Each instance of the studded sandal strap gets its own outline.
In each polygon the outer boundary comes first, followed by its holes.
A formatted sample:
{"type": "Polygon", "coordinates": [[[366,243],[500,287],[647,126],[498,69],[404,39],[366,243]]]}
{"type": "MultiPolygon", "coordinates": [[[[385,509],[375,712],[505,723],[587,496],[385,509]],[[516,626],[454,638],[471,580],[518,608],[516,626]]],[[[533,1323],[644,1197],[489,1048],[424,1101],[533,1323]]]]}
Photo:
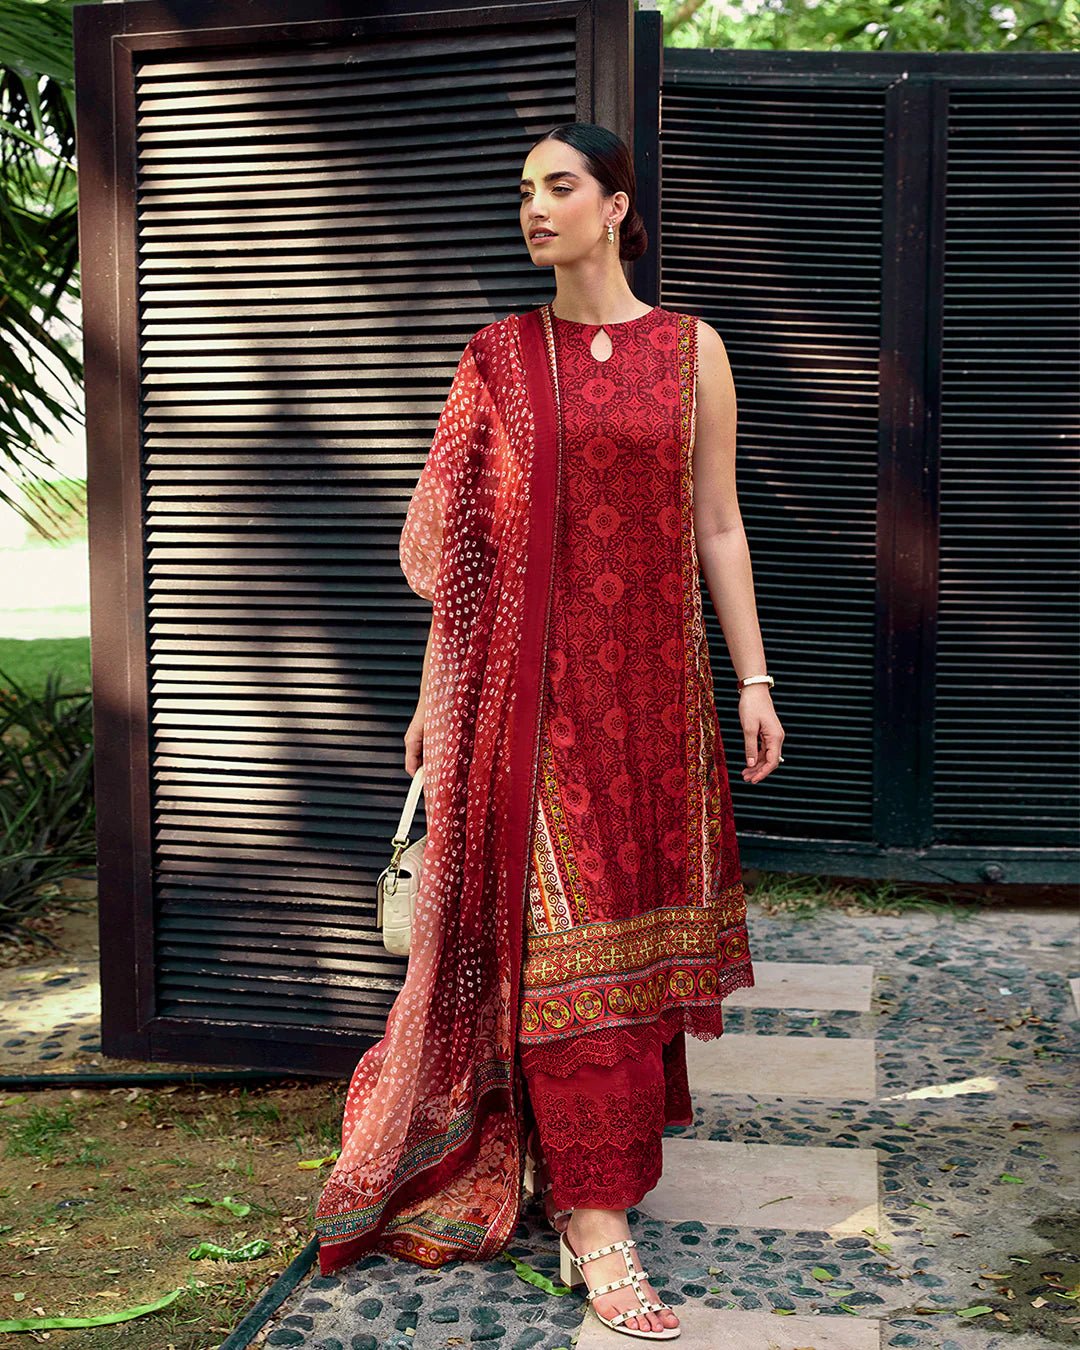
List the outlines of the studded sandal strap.
{"type": "Polygon", "coordinates": [[[584,1263],[608,1254],[620,1249],[624,1254],[624,1258],[628,1269],[633,1269],[626,1252],[637,1245],[633,1238],[619,1240],[613,1243],[580,1256],[574,1255],[573,1259],[579,1267],[584,1263]]]}
{"type": "Polygon", "coordinates": [[[627,1286],[633,1283],[631,1276],[625,1276],[593,1289],[588,1290],[587,1298],[594,1299],[607,1293],[613,1290],[627,1286]]]}
{"type": "Polygon", "coordinates": [[[648,1271],[639,1271],[631,1269],[629,1277],[633,1283],[634,1291],[640,1302],[644,1302],[644,1295],[641,1285],[641,1281],[647,1278],[648,1271]]]}
{"type": "Polygon", "coordinates": [[[608,1319],[611,1325],[620,1325],[628,1319],[652,1311],[668,1310],[668,1305],[653,1302],[644,1298],[640,1282],[647,1278],[648,1270],[636,1270],[628,1255],[628,1250],[637,1245],[633,1238],[618,1241],[605,1247],[579,1257],[572,1256],[579,1269],[583,1264],[615,1250],[621,1250],[627,1269],[628,1275],[592,1289],[588,1289],[587,1298],[592,1301],[616,1289],[632,1285],[639,1307],[625,1310],[608,1319]]]}
{"type": "Polygon", "coordinates": [[[644,1309],[638,1308],[627,1310],[618,1313],[608,1320],[611,1325],[620,1325],[629,1318],[640,1316],[644,1309]]]}
{"type": "Polygon", "coordinates": [[[666,1309],[668,1305],[654,1305],[646,1303],[640,1308],[625,1310],[608,1319],[614,1325],[618,1325],[629,1318],[639,1316],[644,1312],[651,1311],[657,1311],[661,1309],[666,1309]]]}
{"type": "MultiPolygon", "coordinates": [[[[648,1276],[647,1269],[636,1270],[630,1265],[628,1256],[626,1258],[629,1271],[629,1279],[633,1285],[635,1294],[641,1306],[640,1311],[651,1312],[671,1311],[670,1306],[666,1304],[649,1300],[644,1297],[640,1282],[645,1280],[648,1276]]],[[[632,1311],[629,1315],[634,1315],[632,1311]]]]}

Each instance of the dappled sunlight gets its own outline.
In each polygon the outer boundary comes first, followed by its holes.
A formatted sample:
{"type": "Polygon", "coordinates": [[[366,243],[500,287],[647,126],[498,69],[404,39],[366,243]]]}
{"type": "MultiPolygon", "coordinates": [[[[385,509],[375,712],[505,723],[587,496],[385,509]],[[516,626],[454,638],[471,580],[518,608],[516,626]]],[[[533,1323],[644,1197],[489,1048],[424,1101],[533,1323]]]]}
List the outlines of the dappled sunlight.
{"type": "Polygon", "coordinates": [[[949,1098],[968,1094],[994,1092],[998,1091],[999,1083],[996,1078],[985,1076],[970,1078],[954,1082],[930,1085],[906,1092],[884,1096],[880,1100],[887,1101],[933,1099],[949,1098]]]}
{"type": "MultiPolygon", "coordinates": [[[[0,981],[4,992],[3,1013],[0,1017],[0,1041],[23,1035],[41,1036],[51,1032],[60,1035],[74,1031],[97,1030],[100,1024],[101,992],[96,972],[88,979],[79,968],[53,964],[47,968],[25,968],[0,972],[0,981]],[[58,986],[49,982],[63,976],[72,980],[70,985],[58,986]]],[[[0,1058],[9,1063],[10,1058],[5,1051],[0,1058]]]]}

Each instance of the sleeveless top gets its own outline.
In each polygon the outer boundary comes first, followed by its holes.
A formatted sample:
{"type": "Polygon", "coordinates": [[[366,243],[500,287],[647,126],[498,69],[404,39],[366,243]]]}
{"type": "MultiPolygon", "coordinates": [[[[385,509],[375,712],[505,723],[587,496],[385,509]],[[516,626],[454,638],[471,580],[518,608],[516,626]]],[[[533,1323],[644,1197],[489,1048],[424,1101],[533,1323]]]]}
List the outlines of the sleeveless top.
{"type": "Polygon", "coordinates": [[[583,1063],[609,1064],[667,1042],[682,1029],[708,1039],[722,1032],[720,999],[734,987],[752,983],[738,855],[700,607],[697,555],[692,545],[692,476],[685,398],[680,399],[678,326],[676,313],[658,307],[634,319],[605,326],[613,351],[603,362],[590,351],[599,326],[552,317],[562,435],[555,567],[524,936],[525,949],[518,1041],[523,1066],[563,1075],[583,1063]],[[688,708],[696,709],[701,735],[690,738],[688,708]],[[697,804],[699,849],[693,849],[694,818],[687,801],[697,804]]]}

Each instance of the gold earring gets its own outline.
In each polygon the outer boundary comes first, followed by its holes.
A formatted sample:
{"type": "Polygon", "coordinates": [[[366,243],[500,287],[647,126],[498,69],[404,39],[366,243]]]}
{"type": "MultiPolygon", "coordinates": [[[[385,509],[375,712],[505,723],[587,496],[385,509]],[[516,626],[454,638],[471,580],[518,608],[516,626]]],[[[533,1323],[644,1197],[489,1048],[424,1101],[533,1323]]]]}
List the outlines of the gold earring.
{"type": "Polygon", "coordinates": [[[609,221],[607,227],[608,241],[610,244],[614,244],[615,240],[614,228],[612,222],[609,221]]]}

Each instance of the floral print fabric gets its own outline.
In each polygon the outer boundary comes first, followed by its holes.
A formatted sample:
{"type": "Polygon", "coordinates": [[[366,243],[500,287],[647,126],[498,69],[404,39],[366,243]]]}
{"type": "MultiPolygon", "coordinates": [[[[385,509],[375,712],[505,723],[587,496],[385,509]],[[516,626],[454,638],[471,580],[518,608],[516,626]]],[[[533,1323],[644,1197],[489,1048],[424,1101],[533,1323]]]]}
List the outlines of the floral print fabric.
{"type": "Polygon", "coordinates": [[[622,1056],[640,1054],[644,1027],[662,1025],[666,1038],[686,1029],[705,1039],[722,1034],[722,998],[753,980],[729,787],[714,703],[694,535],[692,465],[697,319],[657,307],[632,321],[608,326],[612,355],[599,361],[590,349],[598,327],[549,317],[563,446],[557,510],[555,576],[529,885],[519,1043],[523,1068],[563,1076],[586,1062],[615,1066],[622,1056]]]}

